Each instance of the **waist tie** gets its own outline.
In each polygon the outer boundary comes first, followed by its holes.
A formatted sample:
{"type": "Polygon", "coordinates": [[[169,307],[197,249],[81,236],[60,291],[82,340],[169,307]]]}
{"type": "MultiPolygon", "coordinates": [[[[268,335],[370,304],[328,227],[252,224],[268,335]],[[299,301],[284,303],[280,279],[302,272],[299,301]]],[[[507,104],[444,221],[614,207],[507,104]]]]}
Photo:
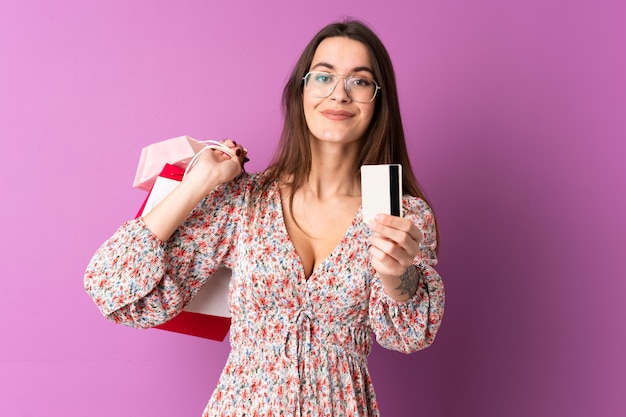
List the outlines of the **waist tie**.
{"type": "MultiPolygon", "coordinates": [[[[289,361],[290,373],[293,377],[297,378],[298,386],[296,390],[295,412],[295,416],[301,417],[301,405],[303,385],[303,381],[306,375],[311,375],[310,362],[312,343],[312,323],[316,317],[312,311],[304,309],[297,311],[293,318],[290,322],[288,331],[285,338],[285,347],[284,354],[289,361]]],[[[314,383],[311,388],[316,389],[314,383]]]]}

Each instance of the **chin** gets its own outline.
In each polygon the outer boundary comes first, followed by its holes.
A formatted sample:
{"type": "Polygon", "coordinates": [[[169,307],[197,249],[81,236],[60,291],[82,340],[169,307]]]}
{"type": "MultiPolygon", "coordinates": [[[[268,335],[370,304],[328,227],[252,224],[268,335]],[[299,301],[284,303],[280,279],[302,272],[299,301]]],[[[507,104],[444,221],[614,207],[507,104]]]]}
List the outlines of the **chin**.
{"type": "Polygon", "coordinates": [[[345,135],[322,135],[321,137],[317,137],[319,141],[324,142],[331,143],[344,144],[348,144],[359,140],[357,137],[345,135]]]}

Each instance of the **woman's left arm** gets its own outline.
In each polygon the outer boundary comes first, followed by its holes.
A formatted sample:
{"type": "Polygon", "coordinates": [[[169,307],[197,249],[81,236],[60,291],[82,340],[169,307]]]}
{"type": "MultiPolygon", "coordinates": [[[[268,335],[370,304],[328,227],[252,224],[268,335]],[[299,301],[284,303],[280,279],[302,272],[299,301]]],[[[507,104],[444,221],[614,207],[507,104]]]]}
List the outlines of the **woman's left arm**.
{"type": "Polygon", "coordinates": [[[409,353],[429,346],[434,339],[442,319],[444,307],[444,290],[441,278],[433,268],[437,262],[435,249],[437,242],[434,215],[429,206],[421,199],[409,197],[405,199],[405,217],[401,218],[387,215],[378,215],[374,221],[367,224],[373,232],[370,243],[371,263],[376,272],[372,287],[370,303],[370,320],[379,343],[387,348],[409,353]]]}

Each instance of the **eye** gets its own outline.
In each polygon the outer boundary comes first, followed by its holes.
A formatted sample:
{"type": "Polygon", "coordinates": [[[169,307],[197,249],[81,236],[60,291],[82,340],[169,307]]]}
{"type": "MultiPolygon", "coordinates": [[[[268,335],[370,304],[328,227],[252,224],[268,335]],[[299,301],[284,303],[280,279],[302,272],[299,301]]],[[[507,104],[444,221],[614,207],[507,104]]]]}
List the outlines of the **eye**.
{"type": "Polygon", "coordinates": [[[363,88],[371,88],[374,84],[375,83],[371,80],[364,78],[354,77],[356,78],[351,78],[350,84],[354,86],[354,87],[363,88]]]}
{"type": "Polygon", "coordinates": [[[332,81],[332,75],[328,73],[322,72],[315,72],[317,73],[313,73],[313,80],[317,83],[322,84],[331,83],[332,81]]]}

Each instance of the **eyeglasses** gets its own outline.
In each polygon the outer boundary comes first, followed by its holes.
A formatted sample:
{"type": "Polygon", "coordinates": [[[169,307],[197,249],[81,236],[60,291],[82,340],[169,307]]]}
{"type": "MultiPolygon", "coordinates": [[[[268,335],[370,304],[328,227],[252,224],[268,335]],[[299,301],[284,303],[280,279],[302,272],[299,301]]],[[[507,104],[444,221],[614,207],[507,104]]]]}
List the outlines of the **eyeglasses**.
{"type": "Polygon", "coordinates": [[[310,96],[317,98],[325,98],[331,96],[336,87],[341,76],[344,81],[344,88],[348,96],[352,101],[364,103],[373,101],[377,93],[382,88],[373,80],[368,78],[353,76],[347,76],[326,72],[309,72],[303,77],[305,90],[310,96]]]}

